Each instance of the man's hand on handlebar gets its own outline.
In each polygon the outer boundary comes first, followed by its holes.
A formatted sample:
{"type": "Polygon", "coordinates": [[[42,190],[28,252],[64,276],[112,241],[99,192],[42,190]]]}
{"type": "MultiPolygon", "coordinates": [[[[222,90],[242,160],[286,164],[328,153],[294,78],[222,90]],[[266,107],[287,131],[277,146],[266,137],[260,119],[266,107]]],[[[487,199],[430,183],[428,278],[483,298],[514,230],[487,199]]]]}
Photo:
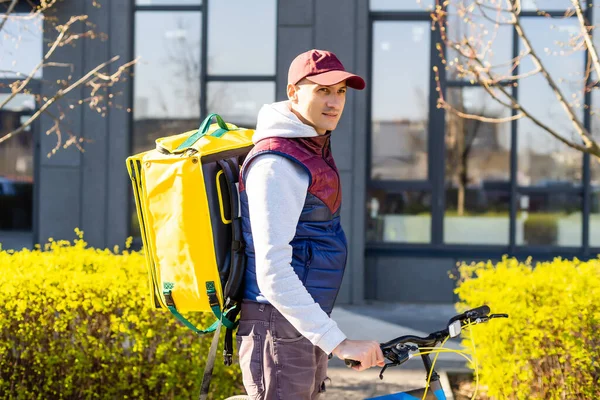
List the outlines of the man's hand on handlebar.
{"type": "Polygon", "coordinates": [[[359,362],[352,366],[353,370],[362,371],[374,366],[379,366],[381,367],[385,365],[385,360],[379,343],[375,341],[357,340],[352,340],[346,339],[336,347],[332,353],[337,357],[343,360],[354,360],[359,362]]]}

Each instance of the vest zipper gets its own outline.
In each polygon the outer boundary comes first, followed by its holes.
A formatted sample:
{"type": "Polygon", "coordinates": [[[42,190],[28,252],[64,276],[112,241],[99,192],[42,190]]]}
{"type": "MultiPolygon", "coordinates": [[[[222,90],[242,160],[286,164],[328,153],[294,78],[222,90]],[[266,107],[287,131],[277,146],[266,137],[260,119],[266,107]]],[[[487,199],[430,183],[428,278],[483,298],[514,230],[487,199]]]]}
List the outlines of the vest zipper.
{"type": "MultiPolygon", "coordinates": [[[[341,179],[339,174],[336,167],[335,169],[327,160],[325,156],[325,149],[330,143],[330,137],[328,137],[325,146],[323,146],[322,151],[322,157],[325,162],[332,168],[337,176],[338,180],[338,189],[336,192],[336,196],[335,200],[334,205],[337,204],[338,199],[340,190],[339,189],[341,186],[341,179]]],[[[331,212],[335,212],[338,210],[335,210],[331,212]]]]}
{"type": "Polygon", "coordinates": [[[306,247],[307,256],[307,260],[305,266],[304,276],[303,277],[302,282],[305,286],[309,270],[313,257],[312,248],[309,242],[307,242],[306,247]]]}

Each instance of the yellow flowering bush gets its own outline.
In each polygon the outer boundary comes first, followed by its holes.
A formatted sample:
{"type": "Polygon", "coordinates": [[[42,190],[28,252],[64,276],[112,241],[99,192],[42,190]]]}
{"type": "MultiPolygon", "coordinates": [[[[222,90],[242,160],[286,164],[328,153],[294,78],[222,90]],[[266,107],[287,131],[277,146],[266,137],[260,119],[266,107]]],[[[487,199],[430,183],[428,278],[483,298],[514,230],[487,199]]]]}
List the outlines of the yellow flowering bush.
{"type": "MultiPolygon", "coordinates": [[[[594,259],[584,262],[577,259],[569,260],[557,258],[550,262],[533,263],[530,258],[524,263],[512,258],[504,257],[500,263],[463,264],[459,268],[460,275],[457,293],[460,299],[459,308],[464,309],[486,304],[490,306],[492,313],[509,313],[509,319],[495,319],[486,324],[475,326],[471,332],[476,344],[476,354],[479,362],[480,382],[487,387],[487,395],[500,399],[600,399],[600,259],[594,259]]],[[[465,347],[470,347],[471,341],[468,332],[465,347]]]]}
{"type": "MultiPolygon", "coordinates": [[[[18,251],[0,251],[0,398],[24,399],[188,399],[198,397],[202,375],[212,335],[199,336],[180,324],[169,312],[154,309],[150,304],[144,257],[141,252],[100,250],[88,247],[82,237],[82,232],[78,231],[79,239],[73,242],[52,240],[42,248],[18,251]]],[[[211,398],[223,398],[243,391],[239,367],[225,367],[218,354],[211,386],[211,398]]],[[[187,316],[203,328],[213,322],[214,316],[203,314],[187,316]]]]}

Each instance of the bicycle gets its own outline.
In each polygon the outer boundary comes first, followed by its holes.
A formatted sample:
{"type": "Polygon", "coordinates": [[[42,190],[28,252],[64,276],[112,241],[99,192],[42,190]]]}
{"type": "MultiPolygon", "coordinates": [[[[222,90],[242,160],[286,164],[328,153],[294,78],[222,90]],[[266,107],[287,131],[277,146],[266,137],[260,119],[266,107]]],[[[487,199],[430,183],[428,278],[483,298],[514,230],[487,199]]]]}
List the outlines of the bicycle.
{"type": "MultiPolygon", "coordinates": [[[[383,379],[383,374],[388,368],[401,365],[413,358],[420,355],[427,375],[427,379],[425,387],[404,392],[374,397],[365,400],[447,400],[441,385],[439,376],[434,368],[438,355],[443,352],[455,352],[472,361],[461,351],[442,348],[446,341],[459,336],[464,328],[483,323],[495,318],[508,318],[508,314],[490,314],[490,309],[486,304],[477,308],[466,311],[451,318],[448,323],[446,329],[431,333],[425,337],[410,335],[401,336],[380,345],[386,362],[379,375],[380,379],[383,379]],[[433,361],[429,358],[431,353],[437,353],[433,361]]],[[[356,366],[360,363],[354,360],[346,359],[344,361],[348,367],[356,366]]],[[[246,400],[250,397],[237,395],[225,400],[246,400]]]]}
{"type": "MultiPolygon", "coordinates": [[[[456,352],[471,361],[462,351],[447,349],[442,349],[445,342],[451,338],[459,336],[464,328],[481,323],[485,323],[494,318],[508,318],[508,314],[490,314],[490,309],[487,304],[452,317],[449,321],[446,329],[431,333],[425,337],[410,335],[401,336],[380,345],[386,362],[379,375],[380,379],[383,379],[383,375],[387,368],[401,365],[416,356],[421,356],[427,376],[426,387],[404,392],[374,397],[365,400],[412,400],[416,399],[429,400],[447,400],[441,385],[439,376],[434,368],[438,355],[443,352],[456,352]],[[431,353],[437,353],[432,363],[430,356],[431,353]],[[437,347],[439,343],[442,347],[437,347]]],[[[349,367],[360,365],[358,361],[346,359],[345,363],[349,367]]],[[[476,358],[475,360],[475,369],[477,370],[476,358]]]]}

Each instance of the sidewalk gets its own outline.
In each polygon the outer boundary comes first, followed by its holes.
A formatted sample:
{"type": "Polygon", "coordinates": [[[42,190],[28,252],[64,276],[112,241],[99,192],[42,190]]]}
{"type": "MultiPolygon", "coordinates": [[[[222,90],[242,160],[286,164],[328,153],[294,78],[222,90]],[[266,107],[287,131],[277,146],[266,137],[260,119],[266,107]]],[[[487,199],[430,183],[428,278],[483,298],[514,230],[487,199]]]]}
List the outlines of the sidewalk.
{"type": "MultiPolygon", "coordinates": [[[[385,342],[399,336],[407,334],[425,336],[432,331],[443,329],[447,321],[455,312],[452,305],[424,305],[376,303],[362,306],[339,306],[334,309],[332,317],[345,334],[350,338],[385,342]],[[402,325],[388,321],[398,321],[399,317],[406,322],[402,325]],[[426,328],[427,332],[414,329],[415,325],[426,328]]],[[[328,400],[339,399],[361,399],[389,394],[425,386],[426,376],[420,358],[416,358],[399,367],[386,370],[383,381],[378,378],[380,368],[375,368],[362,372],[357,372],[346,367],[342,361],[334,357],[329,363],[329,376],[331,380],[327,385],[327,392],[324,398],[328,400]]],[[[436,370],[439,374],[448,399],[452,399],[447,372],[462,372],[469,371],[465,364],[465,360],[459,355],[454,353],[441,353],[436,363],[436,370]]],[[[459,342],[455,339],[446,343],[445,348],[461,350],[459,342]]]]}

